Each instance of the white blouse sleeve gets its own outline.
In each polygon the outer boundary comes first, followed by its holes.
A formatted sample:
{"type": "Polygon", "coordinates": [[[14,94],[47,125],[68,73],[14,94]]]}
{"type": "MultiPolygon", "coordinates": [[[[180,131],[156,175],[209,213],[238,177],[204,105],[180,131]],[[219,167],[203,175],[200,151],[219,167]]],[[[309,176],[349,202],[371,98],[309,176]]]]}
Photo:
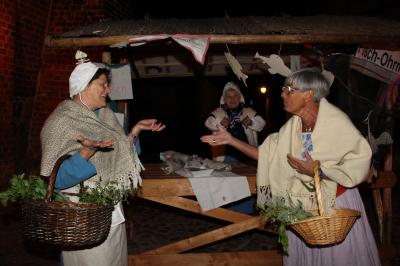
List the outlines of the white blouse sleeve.
{"type": "Polygon", "coordinates": [[[266,123],[264,119],[260,116],[257,115],[252,118],[251,117],[252,125],[248,127],[253,130],[258,132],[262,130],[264,127],[266,123]]]}
{"type": "Polygon", "coordinates": [[[208,117],[205,122],[205,126],[212,131],[216,131],[217,129],[217,125],[221,125],[220,124],[216,119],[215,117],[211,115],[211,116],[208,117]]]}

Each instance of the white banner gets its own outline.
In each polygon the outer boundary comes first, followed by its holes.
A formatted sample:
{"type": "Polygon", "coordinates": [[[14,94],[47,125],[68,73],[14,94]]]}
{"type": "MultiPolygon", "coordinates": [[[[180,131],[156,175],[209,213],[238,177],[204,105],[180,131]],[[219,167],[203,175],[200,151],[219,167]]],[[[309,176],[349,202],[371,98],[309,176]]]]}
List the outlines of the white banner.
{"type": "Polygon", "coordinates": [[[358,48],[355,57],[358,58],[363,59],[367,61],[375,64],[390,71],[395,73],[400,74],[400,51],[392,51],[380,50],[364,48],[358,48]]]}
{"type": "Polygon", "coordinates": [[[373,49],[365,48],[358,48],[356,53],[351,62],[351,68],[355,69],[364,74],[372,77],[387,83],[392,83],[396,81],[400,74],[400,51],[390,51],[373,49]]]}

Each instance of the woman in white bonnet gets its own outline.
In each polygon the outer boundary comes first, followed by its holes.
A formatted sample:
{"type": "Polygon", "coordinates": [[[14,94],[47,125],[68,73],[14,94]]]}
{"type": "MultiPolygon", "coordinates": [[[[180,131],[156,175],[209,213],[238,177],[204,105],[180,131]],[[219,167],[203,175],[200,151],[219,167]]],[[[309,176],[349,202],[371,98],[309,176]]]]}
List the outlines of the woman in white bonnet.
{"type": "MultiPolygon", "coordinates": [[[[41,175],[49,176],[57,159],[66,154],[72,155],[62,163],[57,175],[55,187],[64,191],[75,193],[79,190],[79,183],[85,181],[84,186],[94,186],[100,181],[103,185],[110,181],[116,181],[119,187],[126,189],[132,189],[138,187],[141,182],[139,173],[142,169],[134,145],[139,134],[142,130],[161,131],[166,127],[155,119],[147,119],[139,121],[127,136],[112,111],[106,105],[107,97],[111,90],[108,79],[109,71],[100,64],[89,62],[81,62],[75,67],[69,79],[70,100],[64,100],[59,104],[46,120],[41,132],[42,155],[41,166],[41,175]]],[[[62,251],[62,263],[66,266],[122,266],[128,264],[127,243],[123,211],[120,203],[115,206],[112,218],[112,223],[109,235],[105,241],[97,246],[81,250],[62,251]]]]}
{"type": "MultiPolygon", "coordinates": [[[[254,146],[258,146],[258,138],[257,134],[265,127],[265,121],[256,111],[249,107],[245,107],[245,100],[241,92],[239,87],[236,83],[231,81],[225,84],[220,100],[220,107],[213,110],[205,122],[205,126],[213,132],[217,132],[217,127],[222,127],[225,129],[236,138],[249,144],[254,146]]],[[[249,158],[239,150],[231,146],[228,145],[224,147],[224,155],[216,158],[216,160],[222,160],[225,162],[245,162],[249,160],[249,158]]],[[[249,197],[225,207],[229,209],[248,214],[254,214],[255,198],[253,197],[249,197]]]]}
{"type": "MultiPolygon", "coordinates": [[[[258,146],[258,140],[257,133],[263,129],[265,125],[265,121],[256,111],[249,107],[245,107],[245,100],[238,85],[234,82],[230,81],[225,84],[220,100],[220,106],[211,112],[211,113],[205,122],[205,126],[213,132],[217,131],[217,127],[219,126],[223,127],[235,137],[254,146],[258,146]]],[[[225,153],[223,158],[217,158],[217,160],[222,160],[225,162],[231,162],[244,161],[249,158],[247,157],[239,151],[234,148],[227,146],[225,149],[225,153]]]]}

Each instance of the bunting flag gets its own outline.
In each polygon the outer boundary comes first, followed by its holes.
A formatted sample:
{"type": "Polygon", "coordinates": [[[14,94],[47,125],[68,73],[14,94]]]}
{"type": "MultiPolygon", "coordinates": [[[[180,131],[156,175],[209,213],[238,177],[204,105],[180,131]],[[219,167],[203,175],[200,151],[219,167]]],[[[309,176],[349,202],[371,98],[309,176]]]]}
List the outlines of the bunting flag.
{"type": "MultiPolygon", "coordinates": [[[[209,37],[200,36],[192,35],[178,34],[174,35],[162,34],[156,35],[146,35],[134,37],[128,39],[129,46],[137,46],[142,45],[150,41],[160,40],[168,38],[171,38],[182,46],[191,51],[196,61],[203,65],[204,65],[205,58],[209,45],[209,37]]],[[[124,43],[120,43],[118,44],[114,44],[113,47],[119,47],[124,46],[124,43]]]]}

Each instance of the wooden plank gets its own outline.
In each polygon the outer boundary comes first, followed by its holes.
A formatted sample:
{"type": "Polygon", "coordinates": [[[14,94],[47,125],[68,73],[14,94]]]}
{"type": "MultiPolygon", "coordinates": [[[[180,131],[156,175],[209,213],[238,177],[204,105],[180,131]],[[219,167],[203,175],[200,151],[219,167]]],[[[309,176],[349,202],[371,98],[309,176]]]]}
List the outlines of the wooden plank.
{"type": "Polygon", "coordinates": [[[383,212],[384,210],[383,217],[383,221],[385,226],[384,230],[385,244],[391,244],[392,228],[392,188],[387,188],[383,189],[383,212]]]}
{"type": "MultiPolygon", "coordinates": [[[[143,198],[152,201],[160,203],[166,205],[196,213],[206,216],[229,222],[236,223],[246,220],[255,216],[248,215],[227,209],[222,208],[218,208],[203,212],[198,202],[190,199],[179,197],[141,197],[143,198]]],[[[259,230],[271,233],[277,233],[274,229],[270,228],[266,228],[263,224],[263,226],[256,228],[259,230]]]]}
{"type": "Polygon", "coordinates": [[[380,242],[383,243],[383,238],[384,234],[383,229],[384,226],[383,221],[383,212],[384,214],[383,208],[383,204],[380,189],[373,189],[372,192],[372,194],[375,206],[375,210],[377,215],[379,231],[380,242]]]}
{"type": "Polygon", "coordinates": [[[241,222],[233,224],[211,231],[202,234],[186,239],[151,250],[145,252],[142,254],[162,254],[179,253],[183,252],[211,243],[224,239],[231,236],[236,235],[249,230],[262,226],[264,222],[262,217],[257,216],[241,222]]]}
{"type": "MultiPolygon", "coordinates": [[[[189,180],[185,177],[180,176],[174,173],[168,174],[168,175],[161,170],[161,164],[144,164],[146,170],[142,172],[142,188],[138,196],[144,197],[153,196],[193,196],[194,194],[189,180]]],[[[242,164],[235,164],[233,168],[232,172],[242,176],[246,176],[249,184],[250,193],[255,194],[256,192],[256,168],[251,166],[247,166],[242,164]]]]}
{"type": "MultiPolygon", "coordinates": [[[[142,186],[141,190],[138,195],[142,197],[161,196],[167,196],[165,197],[174,196],[194,196],[194,193],[191,187],[190,181],[186,178],[172,178],[170,179],[142,179],[142,186]]],[[[255,194],[256,190],[255,176],[251,176],[247,178],[249,185],[250,193],[255,194]]]]}
{"type": "Polygon", "coordinates": [[[187,178],[178,178],[172,179],[142,179],[142,186],[141,190],[137,196],[143,197],[150,196],[161,196],[165,197],[176,196],[194,196],[194,194],[189,181],[187,178]]]}
{"type": "MultiPolygon", "coordinates": [[[[249,35],[227,35],[220,34],[216,35],[196,35],[199,37],[209,38],[211,44],[279,44],[285,43],[290,44],[313,43],[351,44],[358,44],[362,46],[378,48],[384,48],[388,50],[396,50],[400,45],[400,37],[394,36],[353,35],[335,34],[271,34],[249,35]]],[[[67,48],[72,48],[90,46],[107,46],[122,42],[126,42],[131,38],[141,37],[144,35],[120,35],[118,36],[88,37],[53,38],[52,36],[47,36],[45,39],[45,45],[50,47],[67,48]]]]}
{"type": "Polygon", "coordinates": [[[148,266],[172,266],[170,265],[179,266],[183,265],[198,266],[224,266],[228,265],[233,266],[282,266],[282,254],[276,250],[269,251],[238,252],[203,253],[172,254],[152,255],[128,255],[129,266],[145,265],[148,266]]]}

